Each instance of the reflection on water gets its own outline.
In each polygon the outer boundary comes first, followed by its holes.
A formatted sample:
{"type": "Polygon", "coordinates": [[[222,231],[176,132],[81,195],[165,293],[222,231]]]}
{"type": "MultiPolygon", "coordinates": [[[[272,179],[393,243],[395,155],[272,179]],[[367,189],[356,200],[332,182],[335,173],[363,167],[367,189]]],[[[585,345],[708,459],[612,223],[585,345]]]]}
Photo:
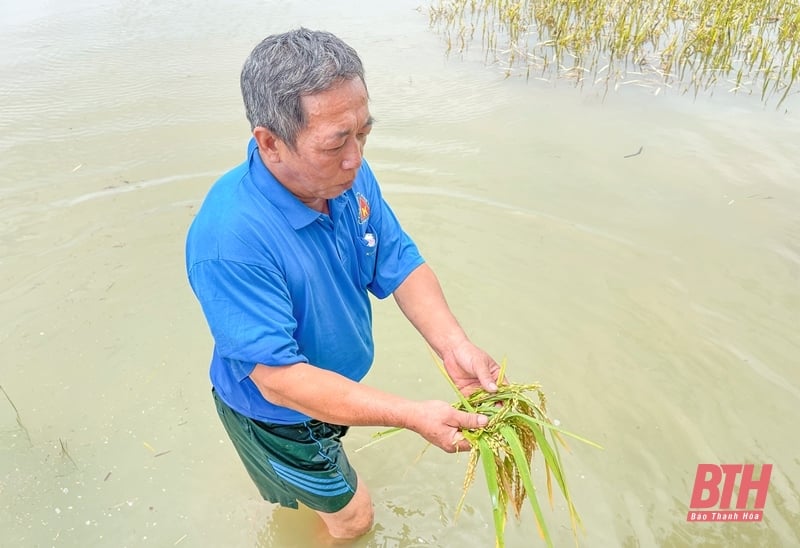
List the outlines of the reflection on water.
{"type": "MultiPolygon", "coordinates": [[[[542,382],[553,414],[567,428],[602,443],[604,451],[576,445],[564,458],[570,487],[586,529],[584,546],[790,546],[800,542],[800,466],[793,434],[800,386],[796,357],[800,348],[800,181],[797,114],[771,111],[742,96],[717,95],[712,101],[627,89],[605,97],[567,87],[503,78],[479,56],[445,60],[441,38],[431,32],[417,3],[233,2],[222,7],[120,0],[78,0],[65,4],[36,0],[0,8],[0,290],[2,362],[0,382],[10,399],[0,396],[0,530],[9,546],[308,546],[322,542],[314,514],[272,508],[259,499],[219,426],[208,393],[207,366],[211,342],[183,271],[183,238],[200,200],[215,177],[244,157],[247,127],[238,96],[238,70],[245,56],[262,35],[302,24],[335,31],[358,48],[366,65],[376,125],[366,152],[394,208],[442,280],[452,307],[477,342],[507,362],[514,379],[542,382]],[[763,523],[686,524],[685,516],[699,462],[774,464],[763,523]]],[[[351,456],[376,500],[376,528],[351,546],[490,546],[494,542],[488,497],[479,477],[457,522],[454,518],[467,459],[431,450],[415,435],[406,432],[351,456]]],[[[366,382],[392,392],[420,398],[451,398],[421,340],[390,301],[375,302],[376,364],[366,382]]],[[[527,508],[520,523],[508,520],[507,546],[536,546],[538,534],[527,508]]],[[[566,509],[557,502],[545,515],[558,546],[573,545],[566,509]]],[[[349,433],[348,448],[368,442],[371,428],[349,433]]]]}

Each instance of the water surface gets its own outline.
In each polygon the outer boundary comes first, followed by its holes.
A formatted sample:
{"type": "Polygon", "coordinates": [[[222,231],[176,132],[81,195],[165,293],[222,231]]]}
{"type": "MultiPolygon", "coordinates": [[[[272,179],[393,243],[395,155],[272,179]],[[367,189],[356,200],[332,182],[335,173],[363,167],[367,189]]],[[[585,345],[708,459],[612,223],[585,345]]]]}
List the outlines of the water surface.
{"type": "MultiPolygon", "coordinates": [[[[0,544],[11,546],[307,546],[317,542],[313,514],[275,509],[258,498],[215,416],[207,382],[210,336],[184,277],[184,233],[213,179],[244,157],[248,129],[238,92],[238,71],[247,53],[264,35],[301,25],[334,31],[359,50],[366,66],[376,124],[366,153],[392,205],[441,279],[452,307],[474,340],[508,363],[514,380],[542,382],[561,425],[604,444],[604,452],[573,443],[564,465],[586,530],[584,546],[791,546],[800,542],[800,466],[794,432],[800,400],[800,213],[800,133],[794,97],[778,112],[751,98],[718,93],[696,99],[629,86],[603,97],[602,91],[504,77],[478,53],[447,59],[442,39],[430,30],[424,4],[333,2],[134,2],[127,0],[32,1],[0,4],[0,341],[4,349],[0,381],[10,400],[0,394],[0,544]],[[700,463],[773,463],[772,481],[762,524],[689,524],[685,521],[696,465],[700,463]]],[[[407,432],[351,456],[376,499],[376,528],[355,546],[493,546],[491,511],[479,478],[457,523],[452,519],[467,458],[424,449],[423,441],[407,432]]],[[[376,364],[365,382],[413,398],[453,399],[418,336],[390,300],[375,303],[376,364]]],[[[508,547],[538,544],[529,508],[508,527],[508,547]]],[[[546,515],[558,547],[572,544],[565,508],[559,503],[546,515]]],[[[348,435],[348,448],[361,447],[376,429],[361,428],[348,435]]]]}

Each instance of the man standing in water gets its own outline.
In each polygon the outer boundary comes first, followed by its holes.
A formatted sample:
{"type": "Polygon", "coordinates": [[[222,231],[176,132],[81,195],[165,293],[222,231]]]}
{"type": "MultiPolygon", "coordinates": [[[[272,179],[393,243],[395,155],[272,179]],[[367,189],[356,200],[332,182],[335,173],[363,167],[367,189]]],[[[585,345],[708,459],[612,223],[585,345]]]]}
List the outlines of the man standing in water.
{"type": "Polygon", "coordinates": [[[263,499],[296,509],[300,502],[318,512],[334,538],[356,538],[372,527],[373,509],[367,486],[351,467],[340,440],[352,424],[408,428],[447,452],[470,450],[459,429],[485,426],[485,416],[457,411],[445,401],[412,401],[359,383],[371,366],[374,353],[369,292],[381,299],[393,295],[401,310],[443,361],[449,376],[465,395],[481,387],[494,392],[499,371],[497,363],[469,340],[449,309],[437,279],[383,198],[376,180],[362,153],[373,124],[361,60],[353,49],[330,33],[301,29],[265,38],[250,54],[241,72],[241,88],[252,135],[244,162],[220,178],[210,190],[189,231],[186,246],[187,271],[191,286],[201,305],[215,343],[209,371],[219,417],[263,499]]]}

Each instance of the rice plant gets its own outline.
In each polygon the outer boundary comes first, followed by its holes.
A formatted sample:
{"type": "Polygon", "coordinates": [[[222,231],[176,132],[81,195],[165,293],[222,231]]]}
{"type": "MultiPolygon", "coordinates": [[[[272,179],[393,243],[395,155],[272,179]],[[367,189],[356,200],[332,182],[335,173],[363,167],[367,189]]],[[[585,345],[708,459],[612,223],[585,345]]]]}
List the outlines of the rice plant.
{"type": "MultiPolygon", "coordinates": [[[[547,415],[546,398],[539,383],[523,384],[504,382],[505,359],[502,364],[498,380],[498,390],[492,393],[480,389],[465,398],[450,379],[440,361],[433,355],[435,362],[460,399],[452,406],[462,411],[484,414],[490,418],[486,427],[473,430],[462,430],[461,433],[471,446],[462,492],[455,511],[456,518],[463,506],[466,495],[474,480],[479,461],[484,474],[491,505],[497,548],[504,548],[505,529],[509,507],[513,510],[515,517],[519,520],[526,499],[530,502],[539,534],[548,546],[553,546],[533,479],[534,457],[537,450],[541,453],[545,476],[545,486],[551,509],[553,505],[553,479],[566,503],[576,543],[581,522],[569,491],[558,446],[567,447],[563,436],[568,436],[598,448],[597,444],[558,427],[547,415]],[[528,392],[536,395],[536,401],[528,397],[528,392]]],[[[373,435],[374,440],[356,451],[366,448],[403,429],[394,428],[373,435]]]]}
{"type": "MultiPolygon", "coordinates": [[[[545,395],[538,383],[522,384],[503,382],[505,360],[502,365],[497,391],[493,393],[480,389],[466,398],[459,393],[459,402],[454,405],[457,409],[473,413],[480,413],[490,417],[486,427],[474,430],[462,430],[462,435],[472,444],[461,496],[456,509],[456,516],[460,511],[467,493],[474,480],[479,460],[482,466],[491,504],[497,548],[505,546],[504,534],[509,506],[512,510],[519,521],[526,498],[530,502],[539,534],[549,547],[553,545],[532,476],[534,455],[537,450],[541,453],[546,480],[547,496],[552,509],[553,503],[553,478],[565,501],[576,541],[581,522],[569,492],[558,446],[567,447],[562,435],[569,436],[598,448],[597,444],[558,427],[547,415],[545,395]],[[536,401],[530,398],[526,393],[535,393],[536,401]]],[[[444,372],[442,365],[437,361],[437,365],[444,372]]]]}
{"type": "Polygon", "coordinates": [[[588,80],[595,84],[604,83],[606,87],[633,84],[653,87],[656,93],[666,87],[677,87],[681,92],[712,90],[723,84],[728,91],[756,93],[765,102],[776,96],[778,107],[791,93],[800,73],[800,0],[583,0],[434,0],[429,12],[431,25],[445,35],[448,51],[464,51],[479,37],[488,61],[502,64],[508,76],[523,70],[526,77],[569,78],[581,86],[588,80]]]}

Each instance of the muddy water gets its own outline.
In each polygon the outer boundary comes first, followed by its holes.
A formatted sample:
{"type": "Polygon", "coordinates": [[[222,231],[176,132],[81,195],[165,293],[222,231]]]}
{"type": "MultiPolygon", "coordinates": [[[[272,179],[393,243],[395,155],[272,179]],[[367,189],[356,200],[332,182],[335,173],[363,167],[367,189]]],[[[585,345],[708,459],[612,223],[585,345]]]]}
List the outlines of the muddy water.
{"type": "MultiPolygon", "coordinates": [[[[795,96],[778,112],[744,96],[686,97],[627,86],[612,94],[507,78],[475,57],[444,59],[442,40],[427,28],[427,17],[417,3],[235,2],[219,5],[91,0],[58,3],[37,0],[0,6],[0,336],[3,352],[0,376],[0,532],[3,546],[312,546],[319,542],[313,514],[275,509],[258,499],[213,413],[206,372],[211,340],[183,272],[183,238],[203,195],[216,176],[243,157],[248,133],[237,90],[239,65],[263,35],[300,25],[332,30],[357,47],[366,63],[376,125],[367,153],[390,201],[439,275],[455,312],[476,341],[507,362],[513,379],[543,382],[553,414],[564,426],[602,443],[603,452],[574,443],[564,463],[589,546],[791,546],[800,542],[800,464],[795,433],[800,403],[800,174],[800,127],[795,96]],[[685,523],[697,463],[773,463],[770,489],[762,523],[685,523]]],[[[376,530],[355,546],[492,546],[491,511],[479,478],[457,523],[453,519],[466,459],[429,450],[413,434],[405,433],[352,455],[376,502],[376,530]]],[[[377,361],[366,382],[409,397],[453,399],[421,342],[390,301],[375,302],[377,361]]],[[[536,546],[537,532],[527,508],[521,523],[508,526],[508,546],[536,546]]],[[[545,513],[558,547],[572,542],[565,509],[556,498],[555,510],[545,513]]],[[[366,444],[374,429],[355,429],[347,440],[351,450],[366,444]]]]}

